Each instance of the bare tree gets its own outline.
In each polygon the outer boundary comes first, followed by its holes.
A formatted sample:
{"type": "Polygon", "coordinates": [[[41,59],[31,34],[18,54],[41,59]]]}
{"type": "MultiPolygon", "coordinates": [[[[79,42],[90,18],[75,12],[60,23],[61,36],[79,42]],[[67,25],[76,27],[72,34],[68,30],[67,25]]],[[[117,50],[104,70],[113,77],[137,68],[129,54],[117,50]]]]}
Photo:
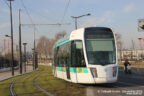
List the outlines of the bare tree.
{"type": "Polygon", "coordinates": [[[50,38],[44,36],[40,37],[40,39],[38,41],[36,49],[38,52],[39,57],[42,58],[42,56],[45,56],[45,58],[49,57],[50,59],[52,56],[52,50],[54,46],[54,45],[59,39],[63,38],[66,34],[66,32],[64,31],[60,32],[59,32],[56,34],[54,39],[50,39],[50,38]]]}
{"type": "Polygon", "coordinates": [[[66,35],[66,32],[64,31],[60,32],[58,32],[55,36],[55,42],[62,38],[66,35]]]}
{"type": "Polygon", "coordinates": [[[46,56],[47,55],[46,52],[46,46],[47,38],[45,36],[41,36],[43,37],[40,37],[39,41],[38,41],[36,49],[38,52],[38,54],[41,58],[43,54],[44,55],[46,56]]]}

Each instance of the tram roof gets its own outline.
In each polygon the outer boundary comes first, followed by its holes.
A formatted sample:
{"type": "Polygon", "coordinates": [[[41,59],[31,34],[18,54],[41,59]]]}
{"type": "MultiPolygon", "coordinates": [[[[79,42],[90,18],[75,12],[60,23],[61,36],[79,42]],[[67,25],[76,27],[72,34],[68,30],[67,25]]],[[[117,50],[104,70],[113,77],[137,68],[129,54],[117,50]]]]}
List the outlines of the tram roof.
{"type": "Polygon", "coordinates": [[[110,29],[112,28],[104,27],[82,27],[84,28],[80,28],[76,30],[74,30],[70,33],[66,35],[55,43],[55,45],[56,45],[63,42],[68,42],[69,39],[70,41],[71,35],[72,35],[76,33],[77,34],[78,33],[79,35],[80,32],[84,32],[85,29],[96,29],[94,28],[103,29],[110,29]]]}

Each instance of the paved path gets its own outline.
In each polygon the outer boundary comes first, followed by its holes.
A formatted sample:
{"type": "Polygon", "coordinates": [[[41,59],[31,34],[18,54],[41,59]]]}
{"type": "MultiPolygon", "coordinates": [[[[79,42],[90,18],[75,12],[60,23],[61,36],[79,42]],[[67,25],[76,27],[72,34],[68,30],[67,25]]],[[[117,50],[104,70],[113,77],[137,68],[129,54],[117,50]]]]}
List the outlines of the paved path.
{"type": "MultiPolygon", "coordinates": [[[[0,81],[4,80],[8,78],[12,77],[11,72],[12,71],[8,71],[6,72],[1,72],[0,75],[0,81]]],[[[34,67],[30,66],[25,67],[27,68],[27,72],[29,72],[33,70],[33,68],[34,67]]],[[[14,71],[15,76],[20,75],[19,70],[20,69],[18,69],[14,71]]],[[[23,72],[24,74],[24,69],[23,72]]]]}

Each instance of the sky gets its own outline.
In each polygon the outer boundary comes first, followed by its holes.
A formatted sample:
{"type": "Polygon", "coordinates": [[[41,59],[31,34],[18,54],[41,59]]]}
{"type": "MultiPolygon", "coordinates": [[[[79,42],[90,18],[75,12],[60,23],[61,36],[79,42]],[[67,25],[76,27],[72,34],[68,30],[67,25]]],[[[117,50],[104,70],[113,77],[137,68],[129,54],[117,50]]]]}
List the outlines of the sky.
{"type": "MultiPolygon", "coordinates": [[[[14,38],[14,43],[18,45],[18,9],[21,9],[21,23],[24,24],[31,24],[31,20],[32,19],[33,23],[36,24],[52,24],[61,23],[65,24],[67,23],[71,23],[71,25],[53,26],[36,26],[36,42],[41,36],[45,36],[49,38],[54,38],[55,34],[62,31],[67,31],[65,32],[69,33],[74,30],[75,30],[74,19],[71,18],[71,16],[78,16],[83,15],[88,13],[92,14],[90,16],[86,16],[78,19],[78,28],[93,26],[109,27],[112,28],[115,33],[118,33],[122,35],[123,48],[132,48],[132,41],[131,43],[132,39],[135,43],[136,48],[140,48],[138,44],[138,39],[139,37],[143,38],[144,37],[144,33],[142,32],[138,32],[138,19],[144,19],[144,14],[143,10],[144,8],[143,3],[144,5],[144,0],[15,0],[12,2],[13,14],[14,38]],[[29,11],[27,12],[30,14],[31,19],[30,19],[25,8],[29,11]],[[23,4],[24,3],[25,6],[24,7],[23,4]]],[[[2,46],[2,40],[5,39],[9,39],[3,36],[7,34],[10,35],[10,19],[9,8],[7,4],[9,4],[10,3],[6,0],[0,0],[0,37],[1,43],[0,41],[0,46],[2,46]]],[[[27,47],[30,51],[33,46],[33,36],[34,28],[31,26],[22,26],[22,42],[26,42],[28,43],[27,47]]]]}

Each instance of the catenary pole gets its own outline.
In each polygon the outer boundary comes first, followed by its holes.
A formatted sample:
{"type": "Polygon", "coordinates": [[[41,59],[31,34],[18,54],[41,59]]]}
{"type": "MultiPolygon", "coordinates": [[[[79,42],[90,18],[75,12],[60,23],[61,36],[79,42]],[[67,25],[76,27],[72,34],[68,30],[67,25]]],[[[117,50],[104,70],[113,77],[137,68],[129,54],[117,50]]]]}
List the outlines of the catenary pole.
{"type": "Polygon", "coordinates": [[[19,22],[19,64],[20,70],[20,74],[22,74],[23,67],[22,64],[22,54],[21,41],[21,23],[20,12],[20,8],[18,12],[19,18],[18,22],[19,20],[18,24],[19,22]]]}
{"type": "Polygon", "coordinates": [[[14,76],[14,56],[13,43],[13,26],[12,13],[12,8],[11,1],[15,1],[13,0],[8,0],[10,3],[10,19],[11,33],[11,60],[12,58],[11,63],[12,76],[14,76]]]}

